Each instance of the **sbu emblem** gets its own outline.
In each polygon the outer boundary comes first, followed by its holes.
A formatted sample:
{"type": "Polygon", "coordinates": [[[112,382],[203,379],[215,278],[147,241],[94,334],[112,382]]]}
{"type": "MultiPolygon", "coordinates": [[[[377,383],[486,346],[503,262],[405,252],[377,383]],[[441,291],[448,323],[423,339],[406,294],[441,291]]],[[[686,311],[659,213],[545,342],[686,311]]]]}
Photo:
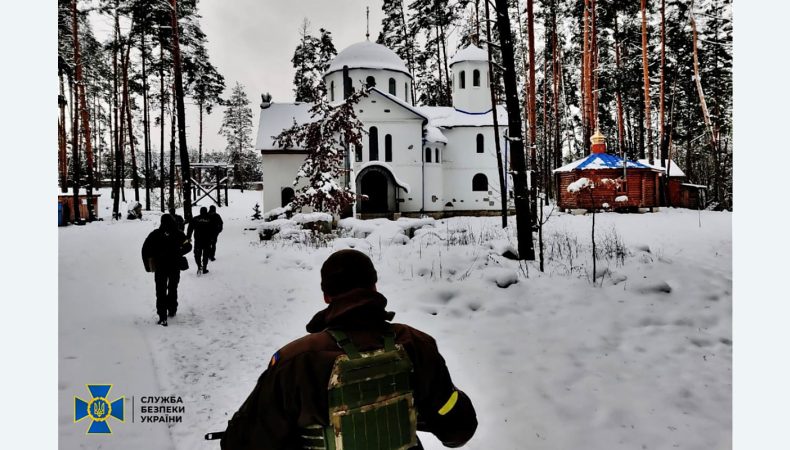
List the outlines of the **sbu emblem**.
{"type": "Polygon", "coordinates": [[[74,403],[74,419],[75,423],[88,417],[92,420],[86,434],[110,434],[112,432],[108,423],[108,419],[112,417],[122,422],[124,421],[124,398],[123,396],[111,402],[108,399],[110,390],[113,385],[86,385],[91,394],[92,398],[88,401],[83,400],[75,396],[74,403]]]}

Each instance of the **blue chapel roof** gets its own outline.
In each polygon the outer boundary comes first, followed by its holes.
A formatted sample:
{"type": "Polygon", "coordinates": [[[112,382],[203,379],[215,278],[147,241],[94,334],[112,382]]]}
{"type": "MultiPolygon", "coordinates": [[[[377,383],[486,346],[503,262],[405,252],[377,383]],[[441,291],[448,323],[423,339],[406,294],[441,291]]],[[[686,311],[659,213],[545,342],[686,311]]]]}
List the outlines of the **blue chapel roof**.
{"type": "MultiPolygon", "coordinates": [[[[554,170],[554,172],[568,172],[574,170],[618,169],[623,168],[623,158],[616,155],[605,153],[592,153],[582,158],[554,170]]],[[[631,168],[650,169],[651,167],[636,161],[631,160],[627,160],[626,164],[626,168],[631,168]]]]}

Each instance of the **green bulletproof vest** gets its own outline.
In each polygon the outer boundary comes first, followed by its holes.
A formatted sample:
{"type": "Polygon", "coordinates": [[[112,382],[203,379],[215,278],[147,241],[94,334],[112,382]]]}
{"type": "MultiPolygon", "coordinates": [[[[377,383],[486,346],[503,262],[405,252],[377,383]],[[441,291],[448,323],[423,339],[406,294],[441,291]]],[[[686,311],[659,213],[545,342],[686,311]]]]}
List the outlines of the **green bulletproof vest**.
{"type": "Polygon", "coordinates": [[[416,428],[416,412],[410,378],[412,363],[402,346],[394,343],[394,333],[384,334],[384,348],[361,353],[344,332],[337,330],[327,330],[345,352],[335,359],[328,385],[329,426],[323,427],[317,425],[302,429],[304,448],[312,450],[405,450],[417,445],[416,428]]]}

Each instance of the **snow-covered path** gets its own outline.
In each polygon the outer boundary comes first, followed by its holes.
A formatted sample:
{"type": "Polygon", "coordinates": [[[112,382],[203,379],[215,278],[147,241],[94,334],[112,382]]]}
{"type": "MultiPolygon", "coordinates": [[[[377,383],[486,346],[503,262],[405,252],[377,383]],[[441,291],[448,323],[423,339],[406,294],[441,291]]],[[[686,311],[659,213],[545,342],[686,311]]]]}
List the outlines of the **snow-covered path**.
{"type": "MultiPolygon", "coordinates": [[[[453,235],[504,238],[495,218],[459,218],[436,223],[435,233],[400,245],[368,239],[369,251],[379,272],[379,289],[388,299],[397,319],[434,335],[457,384],[472,397],[481,425],[467,449],[650,449],[679,448],[707,450],[731,448],[731,281],[731,214],[702,212],[700,229],[697,212],[671,209],[654,214],[633,215],[601,214],[596,217],[602,248],[615,249],[618,241],[629,250],[622,264],[614,258],[599,262],[599,267],[609,267],[602,286],[593,287],[584,273],[589,271],[589,250],[572,253],[588,245],[590,216],[554,215],[547,226],[547,272],[539,275],[534,264],[526,271],[470,238],[465,245],[445,245],[453,235]],[[501,290],[492,280],[503,273],[518,274],[518,283],[501,290]]],[[[61,448],[170,449],[219,448],[201,439],[205,432],[218,431],[246,397],[274,350],[304,333],[304,324],[323,305],[317,269],[334,248],[272,242],[260,244],[248,218],[260,193],[231,193],[232,206],[220,210],[226,223],[210,273],[197,278],[193,270],[182,272],[178,313],[167,328],[155,326],[153,277],[143,271],[139,253],[143,238],[159,224],[156,213],[139,222],[103,222],[59,229],[60,292],[59,369],[61,448]],[[186,410],[181,424],[111,423],[115,436],[85,436],[86,422],[72,423],[73,396],[89,397],[84,383],[114,383],[112,396],[181,395],[186,410]]],[[[443,448],[434,438],[422,435],[427,449],[443,448]]]]}

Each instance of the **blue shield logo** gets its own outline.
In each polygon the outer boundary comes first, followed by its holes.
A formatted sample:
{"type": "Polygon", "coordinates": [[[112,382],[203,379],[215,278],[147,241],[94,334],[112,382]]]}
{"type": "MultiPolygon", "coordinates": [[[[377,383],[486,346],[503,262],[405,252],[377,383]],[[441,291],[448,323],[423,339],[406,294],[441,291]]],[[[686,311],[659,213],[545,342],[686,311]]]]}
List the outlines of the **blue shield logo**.
{"type": "Polygon", "coordinates": [[[87,401],[74,396],[74,421],[76,423],[88,417],[92,421],[86,434],[112,434],[108,421],[111,417],[123,422],[124,420],[124,398],[123,396],[111,402],[109,400],[109,395],[112,385],[86,385],[91,395],[91,399],[87,401]]]}

